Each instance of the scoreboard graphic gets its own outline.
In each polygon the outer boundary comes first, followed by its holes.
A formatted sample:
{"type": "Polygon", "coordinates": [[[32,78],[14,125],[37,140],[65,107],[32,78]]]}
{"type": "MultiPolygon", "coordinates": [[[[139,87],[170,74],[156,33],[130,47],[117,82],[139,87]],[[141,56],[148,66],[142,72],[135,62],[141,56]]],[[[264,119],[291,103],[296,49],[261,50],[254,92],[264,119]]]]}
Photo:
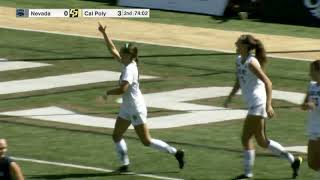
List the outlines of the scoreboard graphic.
{"type": "Polygon", "coordinates": [[[73,18],[77,18],[82,17],[87,18],[94,17],[99,18],[103,17],[116,18],[149,18],[150,16],[150,9],[29,9],[17,8],[16,11],[16,17],[19,18],[73,18]]]}

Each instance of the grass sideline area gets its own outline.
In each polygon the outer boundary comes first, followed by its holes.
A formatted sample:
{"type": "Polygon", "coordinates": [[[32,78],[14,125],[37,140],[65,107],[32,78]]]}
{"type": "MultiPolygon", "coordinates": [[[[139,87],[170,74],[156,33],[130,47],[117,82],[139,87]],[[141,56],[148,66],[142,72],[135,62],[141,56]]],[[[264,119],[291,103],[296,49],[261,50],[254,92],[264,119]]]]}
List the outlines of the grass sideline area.
{"type": "MultiPolygon", "coordinates": [[[[258,33],[266,34],[281,35],[311,38],[320,38],[320,28],[312,27],[308,27],[292,25],[277,24],[271,23],[261,22],[257,20],[243,20],[223,18],[214,16],[203,15],[184,13],[155,10],[151,10],[151,18],[145,19],[134,19],[137,21],[153,22],[157,23],[172,24],[196,27],[212,28],[217,29],[227,30],[234,31],[240,31],[258,33]]],[[[50,0],[43,0],[39,1],[29,0],[3,0],[0,2],[0,6],[7,6],[17,8],[98,8],[96,9],[105,8],[124,8],[115,5],[115,0],[73,0],[55,1],[54,3],[50,0]]]]}
{"type": "MultiPolygon", "coordinates": [[[[143,146],[133,131],[129,130],[126,135],[133,171],[139,173],[145,173],[163,176],[187,179],[229,179],[242,172],[242,150],[239,136],[241,132],[242,124],[241,119],[232,121],[159,130],[151,130],[152,136],[166,141],[177,147],[185,149],[187,156],[187,168],[179,172],[175,159],[168,155],[143,146]]],[[[22,118],[0,117],[1,124],[0,129],[1,135],[9,140],[9,151],[13,156],[69,163],[111,169],[118,167],[118,163],[111,138],[112,129],[97,129],[65,125],[59,125],[22,118]]],[[[72,73],[94,70],[106,70],[119,71],[120,66],[111,57],[105,48],[103,40],[15,30],[0,29],[0,53],[2,57],[12,60],[49,63],[54,66],[23,70],[0,72],[0,81],[6,81],[72,73]]],[[[160,76],[160,80],[142,80],[141,85],[143,93],[150,93],[192,87],[223,86],[232,86],[235,78],[234,55],[222,54],[218,52],[142,44],[137,44],[140,50],[141,73],[147,75],[160,76]]],[[[0,96],[0,105],[1,111],[19,110],[54,105],[71,109],[84,114],[99,112],[99,116],[114,117],[118,111],[119,104],[115,103],[116,97],[112,98],[107,104],[97,104],[95,100],[106,88],[116,86],[117,82],[95,84],[0,96]]],[[[307,113],[295,108],[276,108],[289,103],[275,101],[276,119],[268,122],[268,135],[286,146],[305,145],[307,141],[304,125],[307,113]]],[[[270,58],[267,70],[272,81],[274,89],[301,92],[305,91],[309,79],[308,74],[309,62],[287,60],[270,58]]],[[[93,171],[59,167],[34,163],[17,161],[23,166],[23,170],[28,179],[104,179],[109,178],[109,174],[98,173],[93,171]]],[[[257,179],[286,179],[290,177],[291,170],[286,160],[281,160],[258,148],[257,158],[254,172],[257,179]]],[[[311,179],[313,174],[304,162],[300,179],[311,179]]],[[[218,105],[222,103],[222,98],[200,100],[196,103],[218,105]]],[[[140,177],[126,176],[112,176],[111,179],[141,179],[140,177]]],[[[238,96],[233,103],[235,107],[244,105],[238,96]]],[[[162,109],[165,114],[175,113],[162,109]]],[[[116,46],[121,46],[124,42],[117,42],[116,46]]],[[[151,117],[157,115],[150,112],[151,117]]]]}

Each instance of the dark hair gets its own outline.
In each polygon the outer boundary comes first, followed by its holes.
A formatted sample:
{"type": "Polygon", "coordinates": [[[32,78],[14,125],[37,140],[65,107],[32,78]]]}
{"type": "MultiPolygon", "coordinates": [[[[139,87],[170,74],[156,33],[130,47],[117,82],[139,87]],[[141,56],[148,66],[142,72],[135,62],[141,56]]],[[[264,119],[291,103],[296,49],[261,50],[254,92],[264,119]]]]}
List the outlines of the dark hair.
{"type": "Polygon", "coordinates": [[[315,71],[320,72],[320,60],[316,60],[311,63],[311,67],[314,68],[315,71]]]}
{"type": "Polygon", "coordinates": [[[124,53],[129,54],[131,55],[131,59],[135,61],[138,65],[139,62],[138,57],[138,48],[131,43],[126,43],[124,47],[121,48],[121,51],[124,53]]]}
{"type": "Polygon", "coordinates": [[[267,62],[266,53],[266,52],[265,48],[263,44],[260,40],[253,37],[253,36],[249,34],[247,35],[242,35],[240,38],[241,43],[248,45],[248,49],[249,51],[255,49],[255,56],[258,60],[262,68],[264,68],[267,62]]]}

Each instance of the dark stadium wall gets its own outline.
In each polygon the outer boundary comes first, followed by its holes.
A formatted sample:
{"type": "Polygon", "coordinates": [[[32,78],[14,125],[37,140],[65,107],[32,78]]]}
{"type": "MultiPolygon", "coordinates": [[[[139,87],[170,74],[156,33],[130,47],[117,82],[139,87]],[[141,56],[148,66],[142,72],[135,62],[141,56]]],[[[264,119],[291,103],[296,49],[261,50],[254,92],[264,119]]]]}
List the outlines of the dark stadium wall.
{"type": "Polygon", "coordinates": [[[320,0],[263,0],[262,3],[262,20],[265,21],[281,23],[301,25],[310,26],[315,26],[320,27],[320,0]]]}

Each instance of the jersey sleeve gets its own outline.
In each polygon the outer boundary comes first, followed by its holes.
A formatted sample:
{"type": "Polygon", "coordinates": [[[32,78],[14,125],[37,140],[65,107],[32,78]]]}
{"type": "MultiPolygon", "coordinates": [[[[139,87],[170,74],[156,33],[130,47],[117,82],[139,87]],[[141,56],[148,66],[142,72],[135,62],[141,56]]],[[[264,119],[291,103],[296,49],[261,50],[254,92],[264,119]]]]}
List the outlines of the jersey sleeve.
{"type": "Polygon", "coordinates": [[[240,64],[241,62],[241,56],[239,54],[236,59],[236,65],[240,64]]]}
{"type": "Polygon", "coordinates": [[[248,62],[248,63],[252,64],[250,63],[256,63],[261,69],[261,66],[259,62],[256,58],[252,56],[252,58],[251,56],[248,62]]]}
{"type": "Polygon", "coordinates": [[[317,87],[317,82],[313,81],[311,81],[308,88],[309,97],[309,101],[310,101],[314,102],[317,107],[320,108],[320,97],[319,92],[320,92],[317,87]]]}
{"type": "Polygon", "coordinates": [[[313,88],[316,83],[317,82],[311,81],[310,81],[307,88],[307,92],[310,93],[311,93],[311,92],[313,88]]]}
{"type": "Polygon", "coordinates": [[[316,85],[318,83],[314,81],[310,81],[309,86],[310,89],[311,87],[316,85]]]}
{"type": "Polygon", "coordinates": [[[15,161],[14,160],[8,156],[5,156],[4,159],[5,164],[7,164],[7,166],[10,166],[11,163],[15,161]]]}
{"type": "Polygon", "coordinates": [[[121,80],[122,81],[126,81],[130,83],[128,84],[132,84],[134,79],[134,75],[132,71],[133,70],[128,69],[130,68],[125,68],[122,75],[121,80]]]}

